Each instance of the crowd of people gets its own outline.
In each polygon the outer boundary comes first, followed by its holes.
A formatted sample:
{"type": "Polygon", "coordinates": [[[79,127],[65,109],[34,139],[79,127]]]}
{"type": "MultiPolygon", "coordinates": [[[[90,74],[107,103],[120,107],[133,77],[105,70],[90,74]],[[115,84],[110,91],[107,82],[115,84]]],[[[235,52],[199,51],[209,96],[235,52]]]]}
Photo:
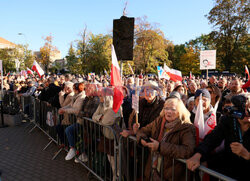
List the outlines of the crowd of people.
{"type": "MultiPolygon", "coordinates": [[[[164,180],[171,180],[172,176],[173,158],[178,158],[187,159],[187,166],[189,170],[193,171],[203,164],[212,169],[232,178],[239,180],[247,180],[250,167],[250,102],[249,83],[245,78],[237,77],[221,77],[211,76],[208,80],[197,77],[195,78],[183,77],[183,81],[174,81],[139,75],[135,77],[123,77],[123,101],[121,108],[118,112],[114,112],[112,108],[113,104],[113,90],[108,76],[97,76],[93,77],[85,76],[78,76],[68,74],[64,75],[51,75],[43,78],[33,77],[25,78],[21,76],[17,75],[8,76],[4,77],[3,86],[4,90],[15,91],[19,96],[34,96],[41,100],[58,109],[58,113],[63,116],[62,121],[56,125],[57,134],[62,143],[69,142],[70,149],[64,160],[70,160],[76,157],[75,133],[82,124],[82,117],[87,117],[98,123],[109,126],[115,124],[117,118],[122,118],[124,126],[120,133],[121,137],[136,136],[138,144],[148,148],[154,154],[149,154],[146,163],[144,175],[146,180],[150,180],[151,175],[156,181],[160,176],[160,168],[163,163],[164,175],[164,180]],[[199,103],[202,103],[203,116],[204,122],[208,121],[211,117],[212,113],[216,111],[216,127],[210,132],[206,134],[203,140],[197,139],[197,129],[194,124],[198,110],[199,103]],[[132,95],[139,94],[139,114],[132,108],[132,95]],[[68,119],[68,114],[75,114],[77,118],[77,122],[73,124],[68,119]],[[151,165],[153,159],[152,172],[150,172],[151,165]]],[[[174,179],[179,180],[185,180],[185,166],[181,163],[175,163],[174,179]]],[[[74,162],[82,161],[87,162],[88,158],[85,152],[82,152],[74,162]]],[[[114,155],[111,153],[106,153],[114,174],[114,155]]],[[[28,117],[33,115],[29,110],[29,105],[25,105],[24,114],[28,117]]],[[[102,132],[107,139],[114,139],[107,130],[102,132]]]]}

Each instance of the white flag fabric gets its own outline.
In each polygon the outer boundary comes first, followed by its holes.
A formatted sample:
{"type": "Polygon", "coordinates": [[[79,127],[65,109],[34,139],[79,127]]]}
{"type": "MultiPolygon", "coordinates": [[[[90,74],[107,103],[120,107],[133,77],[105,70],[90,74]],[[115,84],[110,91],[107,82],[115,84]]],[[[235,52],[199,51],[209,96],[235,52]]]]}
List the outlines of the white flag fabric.
{"type": "Polygon", "coordinates": [[[205,137],[204,132],[204,127],[205,129],[204,122],[204,116],[202,102],[202,94],[200,94],[199,98],[199,102],[197,108],[195,116],[194,124],[196,128],[196,138],[197,138],[196,142],[197,146],[198,144],[202,139],[203,141],[204,135],[205,137]]]}
{"type": "Polygon", "coordinates": [[[44,71],[43,70],[38,63],[34,60],[34,61],[33,65],[31,69],[37,72],[39,76],[40,77],[44,75],[44,71]]]}

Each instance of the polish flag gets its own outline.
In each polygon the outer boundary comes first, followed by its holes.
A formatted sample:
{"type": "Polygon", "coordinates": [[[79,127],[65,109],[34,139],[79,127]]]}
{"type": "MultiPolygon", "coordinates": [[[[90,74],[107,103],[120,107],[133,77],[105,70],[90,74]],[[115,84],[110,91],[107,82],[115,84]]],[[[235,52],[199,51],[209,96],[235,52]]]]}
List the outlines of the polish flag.
{"type": "Polygon", "coordinates": [[[181,71],[173,69],[171,69],[166,65],[164,63],[164,70],[166,71],[170,78],[170,80],[171,80],[175,81],[173,82],[182,81],[182,75],[181,71]]]}
{"type": "Polygon", "coordinates": [[[190,72],[189,79],[193,80],[191,79],[193,79],[191,70],[190,72]]]}
{"type": "Polygon", "coordinates": [[[120,67],[119,67],[117,58],[114,47],[112,44],[112,58],[111,75],[111,85],[114,86],[113,106],[113,110],[116,114],[117,113],[123,101],[123,97],[122,85],[122,81],[120,73],[120,67]]]}
{"type": "Polygon", "coordinates": [[[211,132],[215,127],[217,125],[216,118],[216,113],[218,106],[219,102],[218,100],[212,112],[212,113],[208,119],[204,122],[204,116],[202,102],[202,94],[200,94],[199,101],[195,116],[194,124],[196,128],[196,133],[197,137],[196,138],[196,145],[197,145],[203,140],[206,135],[211,133],[211,132]]]}
{"type": "Polygon", "coordinates": [[[30,75],[34,76],[34,74],[32,70],[28,68],[27,69],[27,74],[32,74],[30,75]]]}
{"type": "Polygon", "coordinates": [[[44,76],[44,71],[43,70],[38,63],[34,60],[34,61],[33,65],[31,69],[37,72],[40,78],[43,74],[44,76]]]}
{"type": "Polygon", "coordinates": [[[196,144],[197,146],[202,139],[203,141],[204,135],[205,137],[204,132],[204,116],[203,112],[202,99],[202,94],[200,94],[199,101],[196,111],[195,115],[194,124],[196,128],[196,144]]]}
{"type": "Polygon", "coordinates": [[[245,72],[248,76],[248,81],[250,78],[250,76],[249,71],[247,66],[245,64],[245,72]]]}

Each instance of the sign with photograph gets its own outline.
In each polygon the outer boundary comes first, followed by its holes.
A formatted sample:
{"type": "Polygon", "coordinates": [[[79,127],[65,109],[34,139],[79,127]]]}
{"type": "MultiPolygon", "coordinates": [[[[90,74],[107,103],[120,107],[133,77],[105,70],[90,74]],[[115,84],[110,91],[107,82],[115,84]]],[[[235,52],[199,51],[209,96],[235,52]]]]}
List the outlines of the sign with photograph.
{"type": "Polygon", "coordinates": [[[200,51],[200,70],[212,69],[216,69],[216,50],[207,50],[203,51],[200,51]]]}

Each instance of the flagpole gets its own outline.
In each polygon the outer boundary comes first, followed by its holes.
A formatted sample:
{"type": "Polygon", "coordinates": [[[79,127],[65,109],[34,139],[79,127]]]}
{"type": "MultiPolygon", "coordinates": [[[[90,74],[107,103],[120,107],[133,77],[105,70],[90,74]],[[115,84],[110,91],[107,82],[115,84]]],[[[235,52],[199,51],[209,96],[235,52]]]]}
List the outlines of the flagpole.
{"type": "Polygon", "coordinates": [[[206,69],[206,73],[207,85],[208,83],[208,69],[206,69]]]}
{"type": "Polygon", "coordinates": [[[123,62],[124,61],[120,60],[120,69],[121,81],[122,79],[123,68],[122,64],[123,66],[123,62]]]}

